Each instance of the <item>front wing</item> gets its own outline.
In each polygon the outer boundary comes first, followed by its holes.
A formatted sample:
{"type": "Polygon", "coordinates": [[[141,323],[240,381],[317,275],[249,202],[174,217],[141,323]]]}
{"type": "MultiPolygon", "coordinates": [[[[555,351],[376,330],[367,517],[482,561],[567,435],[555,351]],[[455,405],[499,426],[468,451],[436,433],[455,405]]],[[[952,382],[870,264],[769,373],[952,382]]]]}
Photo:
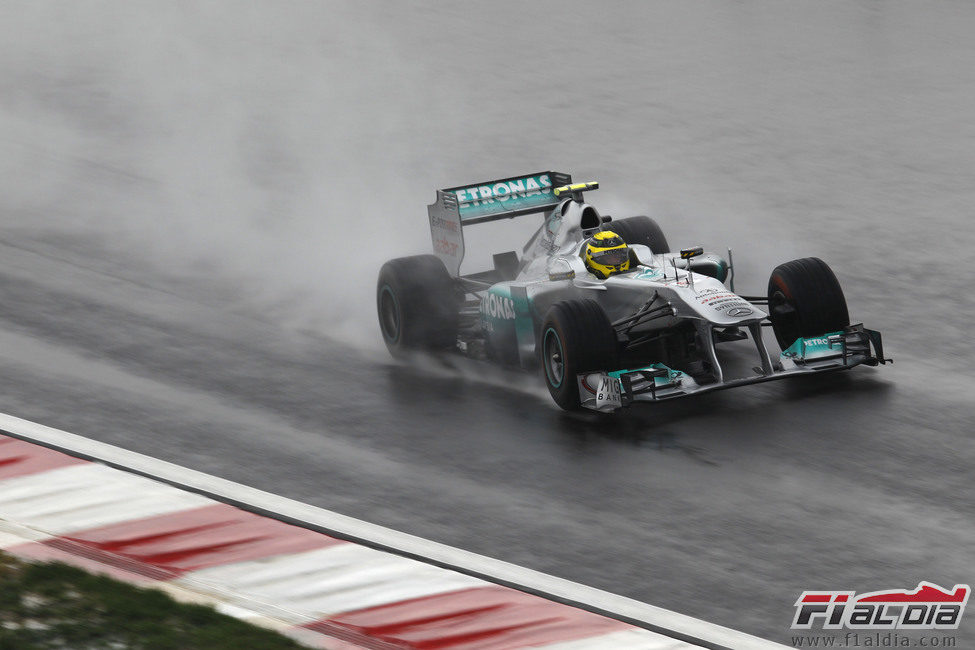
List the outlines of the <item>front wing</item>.
{"type": "Polygon", "coordinates": [[[849,369],[862,364],[873,366],[893,361],[884,357],[881,332],[864,328],[862,323],[816,337],[801,338],[780,354],[778,363],[754,376],[734,379],[720,379],[712,383],[700,384],[687,374],[658,363],[641,368],[585,373],[577,376],[581,406],[602,412],[610,412],[637,402],[657,402],[702,393],[816,373],[849,369]]]}

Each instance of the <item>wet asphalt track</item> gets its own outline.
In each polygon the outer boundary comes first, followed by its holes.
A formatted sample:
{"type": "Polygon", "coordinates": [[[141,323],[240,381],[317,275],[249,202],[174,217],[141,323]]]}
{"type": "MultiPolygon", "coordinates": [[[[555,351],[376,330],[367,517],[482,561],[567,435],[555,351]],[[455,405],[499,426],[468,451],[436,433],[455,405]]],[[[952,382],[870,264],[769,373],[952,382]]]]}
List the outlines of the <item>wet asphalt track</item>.
{"type": "MultiPolygon", "coordinates": [[[[317,505],[788,643],[795,596],[803,589],[871,590],[975,582],[975,465],[971,286],[975,57],[969,36],[975,16],[969,4],[783,5],[658,3],[565,13],[540,4],[507,29],[473,30],[463,8],[368,10],[346,3],[320,19],[346,18],[334,49],[302,14],[243,16],[233,28],[259,35],[269,22],[281,39],[233,41],[221,15],[192,22],[183,59],[164,56],[135,9],[114,18],[149,45],[103,70],[101,45],[73,45],[40,16],[25,12],[30,41],[5,38],[1,71],[17,92],[3,95],[0,248],[0,410],[317,505]],[[561,414],[535,379],[467,364],[394,364],[379,347],[372,309],[374,273],[384,258],[425,247],[424,214],[436,187],[550,166],[602,181],[597,204],[618,215],[647,212],[660,219],[673,245],[735,246],[744,293],[760,292],[773,265],[808,253],[825,257],[843,282],[854,318],[884,332],[893,367],[755,386],[606,417],[561,414]],[[371,236],[361,272],[345,278],[322,254],[343,217],[371,236]],[[592,51],[541,39],[533,24],[570,37],[584,24],[592,51]],[[239,107],[243,144],[212,105],[239,107]],[[214,79],[187,63],[210,55],[214,79]]],[[[66,25],[114,42],[87,15],[66,25]]],[[[959,648],[975,641],[971,619],[959,634],[959,648]]],[[[521,16],[520,3],[497,11],[521,16]]]]}
{"type": "Polygon", "coordinates": [[[44,255],[3,244],[0,409],[347,514],[784,641],[794,595],[805,588],[883,588],[927,580],[944,584],[964,581],[971,570],[975,512],[970,472],[975,450],[970,434],[970,397],[950,390],[950,378],[921,385],[912,382],[912,359],[901,357],[893,367],[757,386],[630,412],[621,417],[571,416],[556,411],[531,377],[498,373],[477,380],[429,363],[423,370],[397,365],[378,355],[336,351],[332,341],[282,328],[87,268],[81,258],[34,243],[44,255]]]}

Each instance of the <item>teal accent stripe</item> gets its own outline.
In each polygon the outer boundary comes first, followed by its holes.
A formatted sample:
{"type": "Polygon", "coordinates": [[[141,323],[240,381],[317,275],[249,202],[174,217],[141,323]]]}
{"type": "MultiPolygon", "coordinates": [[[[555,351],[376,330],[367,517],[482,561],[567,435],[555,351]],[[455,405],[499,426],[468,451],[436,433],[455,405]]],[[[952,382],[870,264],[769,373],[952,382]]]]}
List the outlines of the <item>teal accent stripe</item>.
{"type": "Polygon", "coordinates": [[[655,382],[658,383],[668,384],[678,377],[682,376],[684,373],[680,371],[674,370],[661,363],[653,363],[651,365],[634,369],[626,369],[608,372],[607,374],[612,377],[619,379],[624,374],[641,370],[660,369],[668,370],[668,377],[665,379],[661,377],[655,378],[655,382]]]}

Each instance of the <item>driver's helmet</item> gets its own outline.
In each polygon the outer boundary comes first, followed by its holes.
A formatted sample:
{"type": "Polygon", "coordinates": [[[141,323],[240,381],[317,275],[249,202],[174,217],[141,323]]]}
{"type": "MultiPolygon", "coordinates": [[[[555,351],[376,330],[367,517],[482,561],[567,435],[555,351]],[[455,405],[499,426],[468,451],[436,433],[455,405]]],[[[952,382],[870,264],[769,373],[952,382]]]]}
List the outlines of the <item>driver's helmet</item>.
{"type": "Polygon", "coordinates": [[[623,239],[613,231],[601,231],[596,233],[587,241],[584,252],[584,261],[589,271],[600,278],[606,278],[613,274],[628,270],[630,265],[629,248],[623,239]]]}

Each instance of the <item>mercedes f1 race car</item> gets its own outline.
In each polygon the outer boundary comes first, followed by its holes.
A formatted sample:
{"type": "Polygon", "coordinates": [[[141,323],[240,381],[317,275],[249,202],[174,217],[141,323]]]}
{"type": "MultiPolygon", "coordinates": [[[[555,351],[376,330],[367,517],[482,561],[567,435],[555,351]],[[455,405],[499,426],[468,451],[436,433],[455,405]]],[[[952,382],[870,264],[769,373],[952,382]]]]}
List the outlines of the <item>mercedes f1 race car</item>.
{"type": "Polygon", "coordinates": [[[449,351],[522,369],[539,369],[555,402],[565,410],[590,409],[607,413],[637,402],[652,402],[784,378],[885,363],[881,334],[860,324],[851,325],[844,294],[832,270],[814,256],[783,263],[772,270],[766,296],[742,296],[735,293],[732,251],[726,258],[698,247],[673,252],[657,222],[643,215],[613,220],[585,201],[584,194],[599,188],[596,182],[574,184],[567,173],[543,172],[440,190],[428,213],[435,254],[398,258],[383,264],[378,277],[377,304],[382,337],[393,356],[401,356],[412,350],[449,351]],[[468,274],[459,272],[465,252],[463,230],[479,223],[542,213],[543,221],[521,250],[494,254],[494,269],[468,274]],[[627,257],[605,278],[586,265],[587,244],[606,230],[616,234],[627,257]],[[729,343],[751,339],[755,362],[745,377],[728,378],[719,349],[729,343]],[[770,326],[782,351],[773,357],[763,341],[762,330],[770,326]]]}

